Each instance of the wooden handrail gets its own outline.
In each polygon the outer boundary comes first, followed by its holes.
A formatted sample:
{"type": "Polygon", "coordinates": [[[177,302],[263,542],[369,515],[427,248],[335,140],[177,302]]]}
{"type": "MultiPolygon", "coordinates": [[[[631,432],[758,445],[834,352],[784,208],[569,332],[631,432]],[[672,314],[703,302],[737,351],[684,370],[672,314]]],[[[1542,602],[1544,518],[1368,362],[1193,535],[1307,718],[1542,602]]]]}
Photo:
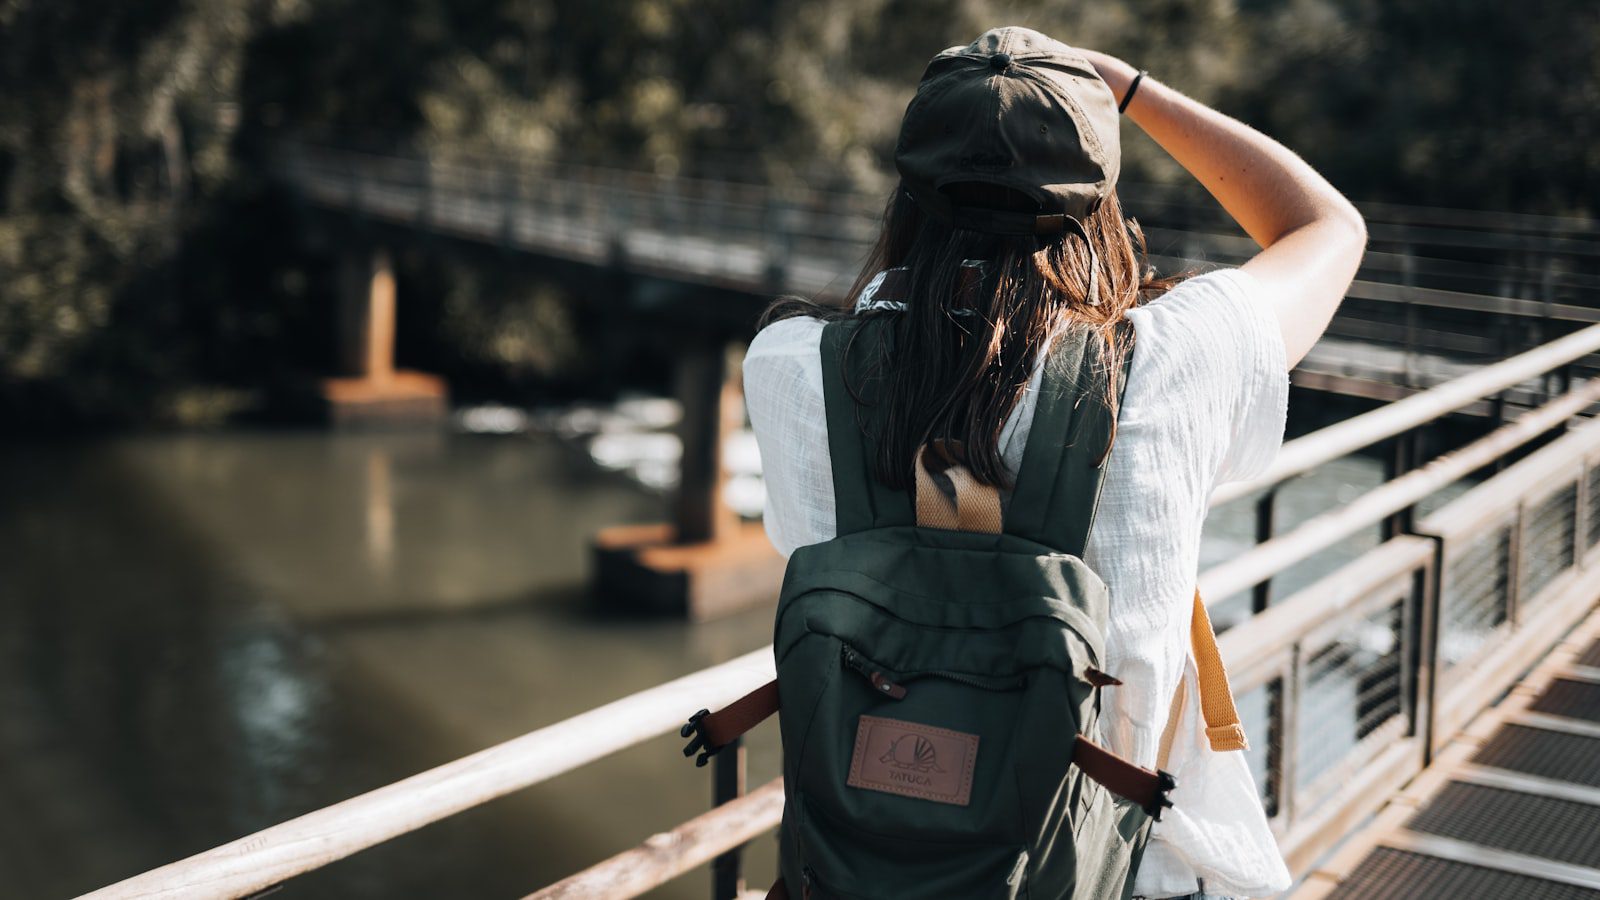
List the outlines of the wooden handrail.
{"type": "Polygon", "coordinates": [[[1600,379],[1594,379],[1462,448],[1438,458],[1420,468],[1389,481],[1341,507],[1309,519],[1290,532],[1261,543],[1200,575],[1201,593],[1218,600],[1256,585],[1315,553],[1358,531],[1410,506],[1555,427],[1600,400],[1600,379]]]}
{"type": "Polygon", "coordinates": [[[622,749],[679,728],[689,710],[724,705],[775,676],[770,645],[722,664],[653,687],[495,746],[90,893],[84,900],[110,900],[244,897],[456,813],[548,779],[622,749]]]}
{"type": "Polygon", "coordinates": [[[1221,485],[1212,496],[1213,507],[1274,486],[1328,462],[1341,458],[1427,423],[1600,350],[1600,325],[1594,325],[1471,373],[1285,443],[1270,468],[1255,479],[1221,485]]]}
{"type": "Polygon", "coordinates": [[[527,896],[524,900],[617,900],[634,897],[713,859],[721,853],[741,845],[778,825],[785,802],[781,777],[737,799],[729,801],[665,833],[656,834],[635,847],[527,896]]]}
{"type": "MultiPolygon", "coordinates": [[[[1240,691],[1248,690],[1259,682],[1248,674],[1268,664],[1276,654],[1347,609],[1384,583],[1423,564],[1432,553],[1433,542],[1428,537],[1402,536],[1387,541],[1360,557],[1360,565],[1346,565],[1219,635],[1218,644],[1240,691]]],[[[1571,481],[1581,460],[1600,449],[1600,417],[1587,422],[1442,507],[1417,524],[1416,533],[1459,540],[1469,538],[1501,518],[1545,483],[1571,481]]]]}

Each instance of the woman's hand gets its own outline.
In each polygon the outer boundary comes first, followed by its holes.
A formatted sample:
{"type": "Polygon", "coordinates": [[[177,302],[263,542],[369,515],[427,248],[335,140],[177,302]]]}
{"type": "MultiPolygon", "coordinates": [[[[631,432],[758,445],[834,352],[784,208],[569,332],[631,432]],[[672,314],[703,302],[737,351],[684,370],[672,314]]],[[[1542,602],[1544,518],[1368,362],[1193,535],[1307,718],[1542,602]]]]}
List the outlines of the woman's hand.
{"type": "MultiPolygon", "coordinates": [[[[1241,266],[1263,284],[1272,299],[1281,326],[1288,363],[1292,368],[1321,336],[1352,281],[1363,256],[1367,235],[1361,215],[1333,186],[1294,153],[1271,138],[1146,76],[1126,109],[1127,117],[1188,170],[1263,249],[1241,266]]],[[[1120,102],[1124,99],[1138,70],[1120,59],[1095,51],[1079,48],[1120,102]]]]}

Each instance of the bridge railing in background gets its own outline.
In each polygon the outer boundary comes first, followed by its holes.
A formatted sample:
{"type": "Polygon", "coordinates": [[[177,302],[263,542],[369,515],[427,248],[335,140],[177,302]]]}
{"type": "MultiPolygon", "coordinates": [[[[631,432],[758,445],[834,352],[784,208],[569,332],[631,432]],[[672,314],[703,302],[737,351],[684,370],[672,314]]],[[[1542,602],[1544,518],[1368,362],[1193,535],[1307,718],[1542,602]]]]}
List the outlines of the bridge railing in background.
{"type": "MultiPolygon", "coordinates": [[[[368,199],[372,213],[405,221],[469,227],[475,234],[503,234],[508,204],[558,211],[578,229],[608,234],[640,229],[750,241],[776,234],[771,250],[837,262],[856,262],[875,236],[885,198],[864,194],[659,175],[647,172],[458,153],[442,158],[385,155],[299,142],[283,142],[276,147],[278,173],[288,184],[350,209],[356,196],[368,199]],[[435,219],[429,212],[449,208],[449,213],[435,219]]],[[[1564,302],[1571,291],[1591,291],[1600,281],[1600,225],[1589,219],[1415,208],[1381,203],[1358,203],[1368,221],[1371,248],[1362,273],[1369,280],[1494,296],[1564,302]]],[[[1142,219],[1154,253],[1178,259],[1238,262],[1257,249],[1217,205],[1193,187],[1122,184],[1125,211],[1142,219]]],[[[770,262],[780,265],[789,261],[776,255],[770,262]]]]}
{"type": "MultiPolygon", "coordinates": [[[[1342,568],[1225,631],[1220,640],[1254,744],[1248,753],[1273,827],[1293,870],[1300,872],[1418,770],[1441,745],[1600,598],[1596,569],[1600,528],[1600,421],[1579,416],[1600,400],[1600,379],[1568,383],[1566,392],[1482,438],[1201,574],[1202,590],[1214,599],[1246,591],[1356,530],[1376,525],[1467,474],[1514,458],[1519,449],[1555,430],[1578,426],[1342,568]]],[[[694,708],[721,706],[773,677],[771,646],[718,666],[663,684],[489,749],[97,891],[92,898],[243,897],[430,823],[674,730],[694,708]]],[[[782,785],[773,781],[748,794],[722,789],[714,810],[538,893],[533,897],[632,897],[718,856],[715,898],[736,895],[738,847],[779,823],[782,785]]],[[[1593,327],[1460,380],[1291,441],[1272,468],[1256,482],[1217,491],[1212,505],[1240,499],[1393,436],[1403,434],[1600,349],[1600,326],[1593,327]]],[[[743,786],[742,755],[726,750],[716,758],[718,786],[743,786]]]]}
{"type": "MultiPolygon", "coordinates": [[[[285,141],[275,147],[275,172],[284,185],[311,203],[384,223],[652,276],[762,296],[791,293],[837,303],[847,293],[877,232],[884,198],[866,194],[783,187],[455,152],[443,157],[387,155],[285,141]]],[[[1324,342],[1300,367],[1301,383],[1391,400],[1451,378],[1461,366],[1500,359],[1600,320],[1600,227],[1590,219],[1439,210],[1362,202],[1371,240],[1362,267],[1324,342]],[[1382,384],[1355,374],[1325,352],[1337,343],[1341,353],[1364,352],[1366,368],[1393,372],[1382,384]]],[[[1194,187],[1123,184],[1124,211],[1143,222],[1153,262],[1165,271],[1187,271],[1240,263],[1258,250],[1222,210],[1194,187]]],[[[1600,355],[1579,361],[1580,371],[1600,371],[1600,355]]],[[[1519,394],[1512,400],[1525,406],[1535,399],[1519,394]]]]}

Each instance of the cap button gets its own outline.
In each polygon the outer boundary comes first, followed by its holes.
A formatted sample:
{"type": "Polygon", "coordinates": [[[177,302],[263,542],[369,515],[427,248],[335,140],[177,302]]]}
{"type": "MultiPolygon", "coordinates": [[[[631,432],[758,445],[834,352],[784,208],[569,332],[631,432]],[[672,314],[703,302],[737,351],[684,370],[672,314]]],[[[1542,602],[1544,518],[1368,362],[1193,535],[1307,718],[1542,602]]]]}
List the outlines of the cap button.
{"type": "Polygon", "coordinates": [[[994,55],[990,58],[990,64],[992,68],[998,71],[1003,71],[1009,68],[1012,63],[1012,57],[1007,53],[1002,52],[994,55]]]}

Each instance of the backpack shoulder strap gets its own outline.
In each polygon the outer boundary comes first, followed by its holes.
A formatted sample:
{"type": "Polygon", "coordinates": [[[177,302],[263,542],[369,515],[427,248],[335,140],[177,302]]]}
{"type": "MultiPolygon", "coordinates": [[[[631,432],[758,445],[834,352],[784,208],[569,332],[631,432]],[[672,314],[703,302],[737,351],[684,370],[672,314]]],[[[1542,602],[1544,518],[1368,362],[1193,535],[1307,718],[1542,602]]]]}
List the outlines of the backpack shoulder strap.
{"type": "Polygon", "coordinates": [[[831,321],[823,329],[820,348],[828,438],[836,512],[837,534],[844,535],[872,528],[916,524],[913,498],[909,492],[893,489],[871,476],[876,444],[861,426],[867,413],[849,392],[853,386],[869,406],[874,401],[875,385],[861,377],[863,361],[879,351],[878,343],[888,338],[882,323],[856,317],[831,321]]]}
{"type": "MultiPolygon", "coordinates": [[[[1074,328],[1061,332],[1049,350],[1016,484],[1005,518],[1004,531],[1079,557],[1083,555],[1094,522],[1106,467],[1100,459],[1115,426],[1115,415],[1106,402],[1107,373],[1102,367],[1096,339],[1090,329],[1074,328]]],[[[1117,382],[1119,402],[1128,380],[1132,356],[1130,349],[1117,382]]],[[[1124,319],[1117,327],[1120,341],[1132,340],[1132,325],[1124,319]]]]}

